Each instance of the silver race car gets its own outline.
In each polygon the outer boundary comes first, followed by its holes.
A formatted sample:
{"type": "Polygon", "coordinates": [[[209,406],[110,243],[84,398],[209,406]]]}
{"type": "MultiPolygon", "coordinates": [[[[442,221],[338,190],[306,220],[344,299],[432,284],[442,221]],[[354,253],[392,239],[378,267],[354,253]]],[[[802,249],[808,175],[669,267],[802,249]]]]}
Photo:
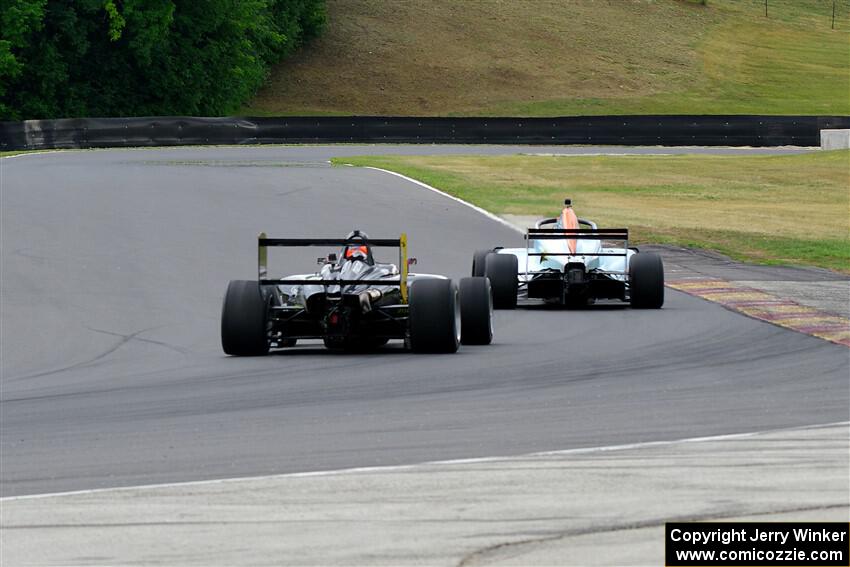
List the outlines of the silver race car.
{"type": "Polygon", "coordinates": [[[571,200],[567,199],[560,217],[543,219],[527,230],[525,248],[497,248],[475,252],[472,265],[472,276],[486,276],[491,281],[494,297],[494,307],[498,309],[514,309],[520,300],[535,299],[566,306],[578,307],[588,305],[600,299],[621,300],[636,308],[660,308],[664,301],[664,277],[662,261],[658,254],[646,252],[640,253],[637,248],[629,247],[628,228],[599,229],[592,221],[578,218],[572,209],[571,200]]]}
{"type": "Polygon", "coordinates": [[[455,352],[460,344],[489,344],[492,339],[492,295],[489,280],[484,276],[462,278],[457,286],[448,278],[440,275],[408,273],[408,266],[416,261],[407,257],[407,238],[403,233],[398,239],[371,239],[364,233],[355,230],[344,239],[267,238],[262,232],[258,239],[258,280],[234,280],[229,283],[224,300],[221,323],[221,339],[224,352],[233,355],[264,355],[272,348],[292,347],[300,339],[322,339],[327,348],[355,351],[376,349],[392,339],[402,339],[408,347],[417,352],[455,352]],[[318,272],[273,279],[268,277],[267,250],[269,246],[286,247],[321,246],[341,246],[340,254],[332,253],[318,260],[321,266],[318,272]],[[396,247],[399,252],[399,265],[375,261],[373,248],[396,247]]]}

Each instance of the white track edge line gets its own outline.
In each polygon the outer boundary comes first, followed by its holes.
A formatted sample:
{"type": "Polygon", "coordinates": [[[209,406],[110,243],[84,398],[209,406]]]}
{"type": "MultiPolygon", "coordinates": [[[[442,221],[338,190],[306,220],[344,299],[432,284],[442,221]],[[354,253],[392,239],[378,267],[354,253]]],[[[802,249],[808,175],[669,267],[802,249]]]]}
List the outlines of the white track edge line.
{"type": "Polygon", "coordinates": [[[55,149],[53,150],[47,150],[25,151],[22,153],[12,155],[4,156],[0,156],[0,159],[7,159],[18,158],[28,156],[43,155],[60,153],[64,153],[69,150],[63,149],[55,149]]]}
{"type": "Polygon", "coordinates": [[[43,498],[140,490],[200,486],[239,482],[329,476],[375,472],[379,473],[410,470],[421,467],[439,465],[457,465],[508,462],[525,459],[599,453],[659,447],[685,444],[738,439],[768,434],[816,429],[850,425],[850,421],[835,422],[731,434],[687,438],[663,441],[640,442],[607,446],[579,448],[538,452],[516,455],[428,461],[411,464],[345,468],[341,469],[237,477],[203,480],[88,489],[60,492],[12,496],[0,498],[0,502],[39,499],[43,498]]]}
{"type": "Polygon", "coordinates": [[[464,200],[449,194],[423,182],[394,171],[365,165],[364,169],[368,169],[383,172],[403,179],[435,193],[439,194],[454,201],[474,210],[490,219],[500,223],[518,233],[524,234],[524,232],[506,220],[484,209],[464,200]]]}

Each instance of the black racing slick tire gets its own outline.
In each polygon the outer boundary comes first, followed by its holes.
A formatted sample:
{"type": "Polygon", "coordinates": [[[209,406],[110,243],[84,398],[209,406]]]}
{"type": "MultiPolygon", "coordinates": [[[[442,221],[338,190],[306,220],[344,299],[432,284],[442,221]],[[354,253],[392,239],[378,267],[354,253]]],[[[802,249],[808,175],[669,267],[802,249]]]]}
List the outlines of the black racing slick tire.
{"type": "Polygon", "coordinates": [[[653,253],[645,252],[632,255],[629,264],[629,275],[630,303],[633,308],[646,309],[656,309],[661,308],[664,302],[664,278],[663,265],[660,255],[653,253]]]}
{"type": "Polygon", "coordinates": [[[489,280],[485,277],[468,277],[460,280],[458,288],[458,298],[460,303],[461,325],[461,343],[465,345],[486,345],[491,343],[493,336],[492,313],[492,294],[489,280]]]}
{"type": "Polygon", "coordinates": [[[493,305],[495,309],[515,309],[517,305],[518,275],[518,262],[517,257],[511,254],[503,254],[491,253],[486,256],[485,267],[485,275],[490,281],[493,297],[493,305]]]}
{"type": "Polygon", "coordinates": [[[226,354],[238,356],[258,356],[267,354],[269,350],[269,342],[267,325],[269,300],[267,295],[263,294],[257,281],[233,280],[228,285],[223,304],[221,322],[221,336],[222,348],[226,354]]]}
{"type": "Polygon", "coordinates": [[[459,315],[457,290],[452,281],[447,279],[429,279],[414,280],[410,290],[409,309],[410,345],[414,352],[427,353],[453,353],[457,351],[460,339],[459,332],[459,315]]]}
{"type": "Polygon", "coordinates": [[[472,264],[471,276],[476,277],[481,277],[485,276],[485,268],[486,258],[488,254],[492,253],[492,250],[478,250],[474,252],[472,264]]]}

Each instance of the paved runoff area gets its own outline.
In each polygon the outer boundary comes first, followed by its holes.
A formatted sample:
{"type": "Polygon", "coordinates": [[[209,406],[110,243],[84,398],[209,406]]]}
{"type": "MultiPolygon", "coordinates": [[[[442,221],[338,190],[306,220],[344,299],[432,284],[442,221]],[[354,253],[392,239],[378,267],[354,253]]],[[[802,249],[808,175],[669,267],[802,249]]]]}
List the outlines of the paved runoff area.
{"type": "Polygon", "coordinates": [[[477,460],[122,489],[6,499],[1,502],[3,565],[367,565],[664,565],[664,522],[696,520],[813,521],[849,521],[848,424],[825,426],[693,440],[535,454],[510,458],[477,460]]]}

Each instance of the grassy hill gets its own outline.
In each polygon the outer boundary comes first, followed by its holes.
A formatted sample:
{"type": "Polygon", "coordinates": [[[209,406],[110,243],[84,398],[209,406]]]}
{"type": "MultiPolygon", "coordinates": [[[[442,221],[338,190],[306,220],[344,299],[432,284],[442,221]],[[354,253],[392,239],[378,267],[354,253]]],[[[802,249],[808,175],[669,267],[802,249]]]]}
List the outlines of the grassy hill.
{"type": "Polygon", "coordinates": [[[707,4],[685,0],[349,0],[328,0],[328,26],[324,35],[275,68],[267,84],[242,113],[254,115],[340,114],[439,115],[556,115],[630,113],[688,113],[850,114],[850,0],[837,0],[835,30],[831,29],[832,0],[768,0],[768,17],[764,16],[764,0],[707,0],[707,4]]]}

